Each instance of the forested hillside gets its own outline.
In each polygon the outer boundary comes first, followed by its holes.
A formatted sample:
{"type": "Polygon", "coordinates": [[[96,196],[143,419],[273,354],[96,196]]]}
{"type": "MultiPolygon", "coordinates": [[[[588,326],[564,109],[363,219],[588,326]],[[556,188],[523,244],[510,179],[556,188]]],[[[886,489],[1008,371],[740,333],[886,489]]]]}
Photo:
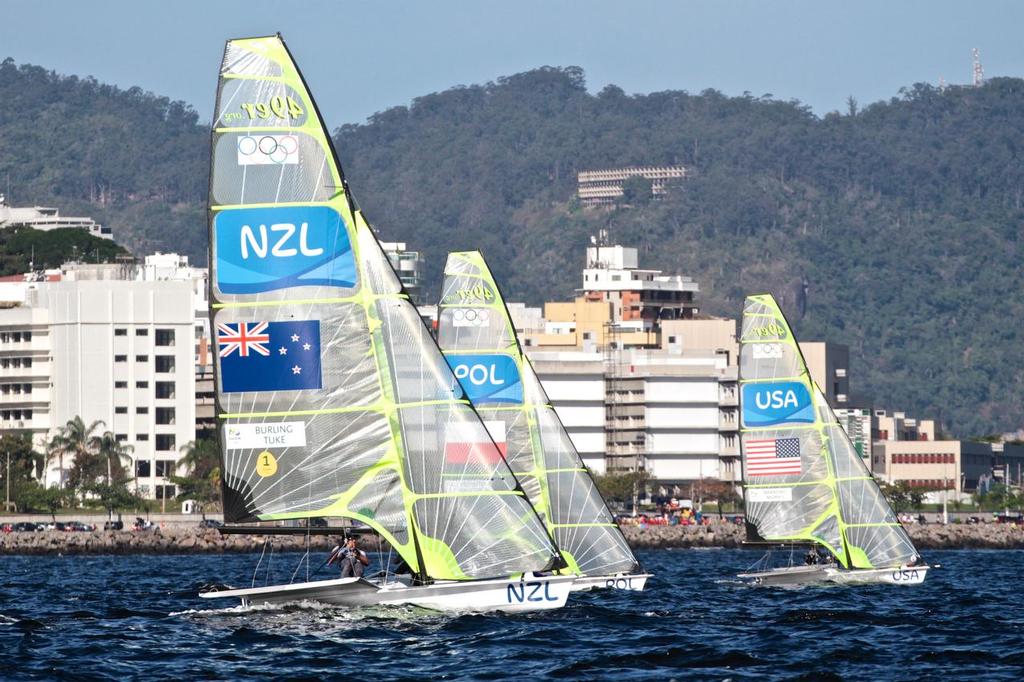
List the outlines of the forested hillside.
{"type": "MultiPolygon", "coordinates": [[[[737,317],[744,294],[768,289],[780,295],[800,337],[850,344],[856,392],[877,404],[940,419],[949,431],[963,436],[1020,427],[1024,413],[1020,231],[1024,193],[1024,80],[994,78],[982,88],[913,86],[890,101],[818,117],[798,103],[753,96],[727,97],[715,91],[628,95],[614,85],[589,95],[580,69],[544,68],[486,84],[435,93],[336,131],[337,146],[356,198],[387,239],[400,239],[425,252],[435,294],[446,251],[481,247],[510,297],[534,303],[573,295],[589,236],[605,226],[615,241],[640,247],[644,264],[694,276],[700,283],[703,310],[737,317]],[[573,200],[577,170],[627,165],[682,163],[694,172],[665,199],[610,211],[582,211],[573,200]]],[[[0,184],[10,172],[14,203],[51,203],[112,225],[118,240],[138,252],[171,248],[201,259],[205,248],[204,211],[208,133],[187,106],[135,90],[125,91],[8,62],[0,66],[0,94],[9,105],[0,110],[0,184]]]]}

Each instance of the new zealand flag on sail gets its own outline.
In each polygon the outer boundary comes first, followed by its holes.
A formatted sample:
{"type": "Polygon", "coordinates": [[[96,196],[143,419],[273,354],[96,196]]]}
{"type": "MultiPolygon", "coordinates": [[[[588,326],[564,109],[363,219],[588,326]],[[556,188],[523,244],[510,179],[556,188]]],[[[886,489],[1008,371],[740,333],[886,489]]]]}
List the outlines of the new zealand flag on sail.
{"type": "Polygon", "coordinates": [[[222,391],[226,393],[253,391],[283,391],[322,388],[320,349],[320,321],[253,322],[223,323],[217,325],[222,391]]]}

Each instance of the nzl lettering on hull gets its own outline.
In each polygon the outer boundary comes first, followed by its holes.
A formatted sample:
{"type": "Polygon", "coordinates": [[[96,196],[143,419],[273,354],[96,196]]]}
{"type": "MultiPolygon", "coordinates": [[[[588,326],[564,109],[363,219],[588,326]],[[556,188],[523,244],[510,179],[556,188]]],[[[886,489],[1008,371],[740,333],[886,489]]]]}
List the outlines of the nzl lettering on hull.
{"type": "Polygon", "coordinates": [[[230,294],[251,294],[298,286],[328,286],[350,288],[356,284],[356,267],[347,229],[338,212],[326,206],[229,209],[219,212],[214,221],[216,252],[216,285],[220,291],[230,294]]]}
{"type": "Polygon", "coordinates": [[[788,423],[814,423],[814,409],[807,386],[800,382],[781,382],[753,383],[744,385],[742,391],[742,416],[744,425],[748,427],[757,427],[770,426],[788,423]]]}
{"type": "Polygon", "coordinates": [[[446,358],[468,399],[475,404],[498,403],[522,403],[523,393],[519,370],[513,358],[499,354],[448,354],[446,358]]]}
{"type": "Polygon", "coordinates": [[[530,602],[558,601],[557,597],[550,595],[549,590],[549,581],[538,582],[531,582],[509,583],[507,586],[507,600],[508,604],[530,602]]]}

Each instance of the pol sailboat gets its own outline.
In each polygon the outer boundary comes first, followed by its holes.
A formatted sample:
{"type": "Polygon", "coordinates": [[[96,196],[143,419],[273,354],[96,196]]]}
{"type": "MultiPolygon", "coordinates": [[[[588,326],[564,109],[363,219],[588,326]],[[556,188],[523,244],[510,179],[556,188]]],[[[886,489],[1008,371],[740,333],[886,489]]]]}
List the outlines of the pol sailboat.
{"type": "Polygon", "coordinates": [[[449,253],[439,311],[438,339],[448,361],[532,503],[559,546],[567,565],[565,572],[579,575],[572,590],[607,588],[642,591],[650,574],[643,571],[563,426],[519,342],[503,296],[480,251],[449,253]]]}
{"type": "Polygon", "coordinates": [[[222,456],[224,516],[228,524],[338,517],[365,525],[380,535],[409,566],[410,576],[369,579],[353,577],[210,591],[200,597],[240,599],[243,604],[276,604],[304,600],[347,606],[406,604],[442,610],[517,611],[557,608],[564,605],[575,576],[543,574],[566,566],[560,552],[443,357],[350,194],[330,138],[304,80],[280,35],[228,41],[222,62],[214,117],[209,202],[211,310],[218,351],[215,364],[216,408],[222,456]]]}
{"type": "Polygon", "coordinates": [[[741,414],[741,445],[748,540],[755,544],[811,547],[810,564],[772,568],[769,562],[772,553],[738,578],[758,585],[793,585],[811,583],[883,583],[910,585],[923,583],[929,569],[881,493],[875,481],[818,387],[811,379],[803,356],[787,321],[773,295],[765,294],[747,297],[743,311],[739,374],[741,414]]]}

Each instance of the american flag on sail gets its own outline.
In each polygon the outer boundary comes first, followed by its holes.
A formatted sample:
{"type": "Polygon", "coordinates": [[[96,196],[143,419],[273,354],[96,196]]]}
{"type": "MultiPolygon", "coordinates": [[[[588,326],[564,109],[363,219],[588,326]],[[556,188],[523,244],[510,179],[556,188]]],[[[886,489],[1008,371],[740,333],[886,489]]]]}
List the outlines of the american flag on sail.
{"type": "Polygon", "coordinates": [[[787,438],[757,439],[747,440],[745,444],[746,464],[746,473],[748,477],[761,476],[798,475],[802,473],[799,438],[791,437],[787,438]]]}

